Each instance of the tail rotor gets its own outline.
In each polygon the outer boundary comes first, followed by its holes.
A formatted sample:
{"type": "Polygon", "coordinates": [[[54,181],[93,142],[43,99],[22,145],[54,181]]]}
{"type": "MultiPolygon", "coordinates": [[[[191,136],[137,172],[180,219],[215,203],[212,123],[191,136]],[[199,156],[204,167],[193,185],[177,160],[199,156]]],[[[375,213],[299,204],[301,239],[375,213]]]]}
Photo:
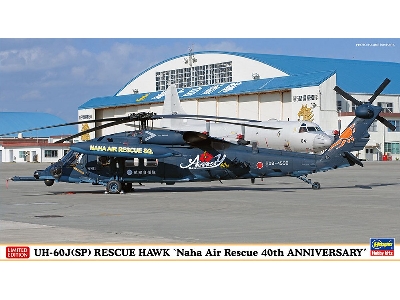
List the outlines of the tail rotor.
{"type": "MultiPolygon", "coordinates": [[[[348,100],[352,102],[357,107],[355,112],[356,116],[364,119],[372,117],[373,113],[370,107],[375,99],[378,97],[390,82],[390,81],[387,77],[376,90],[372,96],[371,96],[367,102],[362,102],[356,99],[346,92],[339,87],[335,86],[334,90],[343,97],[348,100]]],[[[393,131],[397,128],[386,119],[379,115],[375,118],[378,120],[384,125],[393,131]]]]}

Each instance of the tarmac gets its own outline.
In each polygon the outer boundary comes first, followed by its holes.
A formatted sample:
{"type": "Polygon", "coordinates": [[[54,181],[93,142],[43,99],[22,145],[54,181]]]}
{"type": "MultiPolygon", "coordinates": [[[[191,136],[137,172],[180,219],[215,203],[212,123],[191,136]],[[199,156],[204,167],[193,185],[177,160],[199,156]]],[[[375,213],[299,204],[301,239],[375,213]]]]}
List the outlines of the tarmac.
{"type": "Polygon", "coordinates": [[[104,187],[87,184],[56,183],[49,188],[42,182],[20,182],[6,181],[13,176],[32,176],[34,170],[47,168],[48,163],[0,163],[0,244],[172,244],[344,244],[368,244],[370,238],[400,238],[400,161],[364,162],[364,168],[357,166],[314,174],[308,178],[321,183],[321,190],[313,190],[310,185],[291,177],[279,177],[259,179],[253,184],[248,180],[237,180],[196,183],[178,183],[172,186],[152,183],[134,186],[134,192],[114,195],[104,193],[104,187]]]}

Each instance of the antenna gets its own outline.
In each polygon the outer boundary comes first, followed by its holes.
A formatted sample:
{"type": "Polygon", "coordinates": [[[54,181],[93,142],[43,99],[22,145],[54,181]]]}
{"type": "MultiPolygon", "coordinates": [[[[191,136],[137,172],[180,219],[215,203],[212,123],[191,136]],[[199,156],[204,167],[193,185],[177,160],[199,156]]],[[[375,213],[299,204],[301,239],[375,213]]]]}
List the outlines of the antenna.
{"type": "Polygon", "coordinates": [[[184,60],[185,64],[189,64],[190,67],[192,67],[193,63],[196,63],[197,61],[198,60],[194,57],[193,52],[193,48],[192,50],[193,44],[190,48],[189,46],[188,52],[189,50],[188,54],[188,58],[184,58],[184,60]]]}

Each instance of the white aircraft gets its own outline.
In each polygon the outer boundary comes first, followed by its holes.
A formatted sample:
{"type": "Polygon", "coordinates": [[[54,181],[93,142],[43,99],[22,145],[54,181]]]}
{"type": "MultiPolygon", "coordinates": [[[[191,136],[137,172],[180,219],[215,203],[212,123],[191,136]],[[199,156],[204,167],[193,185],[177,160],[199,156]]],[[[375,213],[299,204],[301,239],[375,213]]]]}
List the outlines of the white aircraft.
{"type": "MultiPolygon", "coordinates": [[[[204,132],[212,136],[231,141],[236,141],[243,144],[252,144],[256,142],[258,147],[300,152],[319,152],[325,150],[333,143],[334,137],[326,134],[317,124],[307,121],[283,121],[275,120],[252,122],[245,122],[246,125],[253,125],[263,127],[271,127],[279,129],[268,129],[231,124],[221,123],[214,123],[214,121],[204,121],[188,119],[161,119],[161,127],[177,130],[190,130],[204,132]]],[[[163,109],[163,115],[173,114],[178,115],[186,115],[186,112],[182,109],[176,86],[172,83],[165,92],[165,97],[163,109]]]]}

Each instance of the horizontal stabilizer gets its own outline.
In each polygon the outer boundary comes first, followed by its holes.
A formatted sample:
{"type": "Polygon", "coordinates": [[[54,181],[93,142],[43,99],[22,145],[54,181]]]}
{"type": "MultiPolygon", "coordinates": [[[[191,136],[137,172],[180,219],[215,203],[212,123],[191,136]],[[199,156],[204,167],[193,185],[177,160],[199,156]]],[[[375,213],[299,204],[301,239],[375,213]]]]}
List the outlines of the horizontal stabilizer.
{"type": "Polygon", "coordinates": [[[356,164],[362,167],[363,167],[363,163],[356,157],[351,153],[347,151],[345,151],[344,154],[345,158],[346,157],[350,164],[352,166],[356,164]]]}

